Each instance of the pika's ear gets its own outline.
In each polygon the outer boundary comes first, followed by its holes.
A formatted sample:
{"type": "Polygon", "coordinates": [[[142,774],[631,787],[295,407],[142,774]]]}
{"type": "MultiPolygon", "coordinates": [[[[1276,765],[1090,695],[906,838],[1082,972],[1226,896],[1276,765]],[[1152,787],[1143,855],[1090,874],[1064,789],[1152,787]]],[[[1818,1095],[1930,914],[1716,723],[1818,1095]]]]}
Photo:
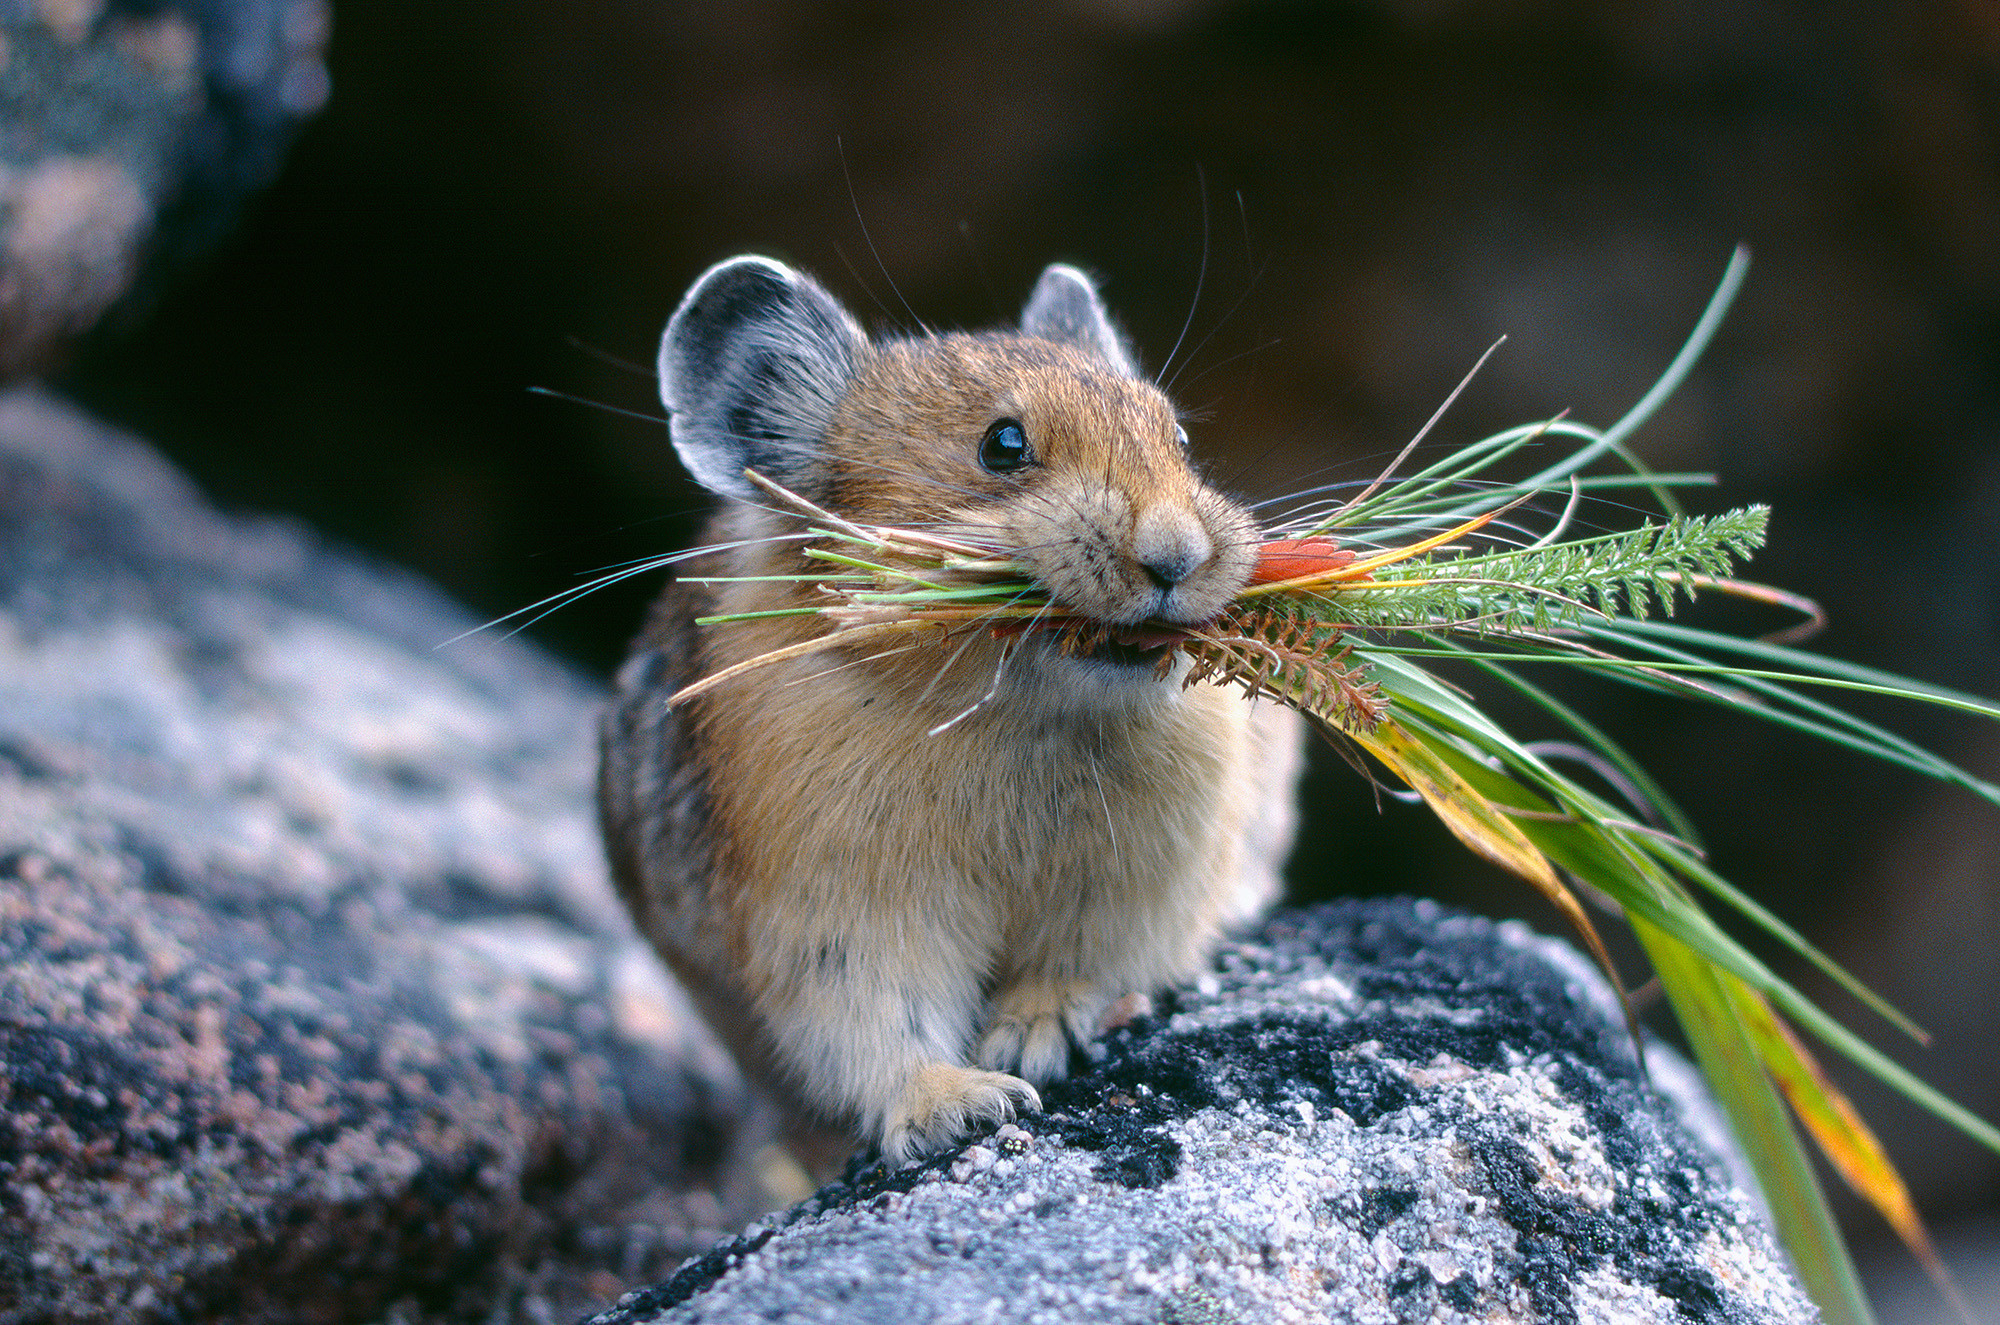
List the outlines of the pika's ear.
{"type": "Polygon", "coordinates": [[[1136,362],[1130,348],[1103,305],[1093,280],[1080,270],[1067,264],[1052,264],[1043,272],[1022,313],[1021,330],[1026,335],[1073,345],[1106,360],[1117,372],[1129,377],[1139,377],[1136,362]]]}
{"type": "Polygon", "coordinates": [[[869,345],[864,332],[838,302],[808,277],[772,259],[746,255],[715,265],[697,280],[667,323],[657,361],[662,400],[670,416],[670,436],[683,463],[698,481],[715,493],[752,501],[766,498],[742,474],[747,467],[804,494],[815,492],[821,470],[821,445],[826,427],[869,345]]]}

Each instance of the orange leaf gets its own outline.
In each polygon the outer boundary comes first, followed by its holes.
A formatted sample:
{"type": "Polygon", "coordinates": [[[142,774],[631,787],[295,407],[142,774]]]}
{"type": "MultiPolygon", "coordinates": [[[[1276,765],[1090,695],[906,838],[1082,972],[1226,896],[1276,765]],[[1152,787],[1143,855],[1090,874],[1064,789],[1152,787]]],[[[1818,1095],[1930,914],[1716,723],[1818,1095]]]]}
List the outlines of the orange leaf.
{"type": "Polygon", "coordinates": [[[1352,549],[1342,549],[1336,541],[1324,538],[1278,539],[1265,542],[1260,546],[1257,559],[1249,578],[1251,584],[1265,584],[1311,576],[1344,568],[1355,560],[1357,554],[1352,549]]]}

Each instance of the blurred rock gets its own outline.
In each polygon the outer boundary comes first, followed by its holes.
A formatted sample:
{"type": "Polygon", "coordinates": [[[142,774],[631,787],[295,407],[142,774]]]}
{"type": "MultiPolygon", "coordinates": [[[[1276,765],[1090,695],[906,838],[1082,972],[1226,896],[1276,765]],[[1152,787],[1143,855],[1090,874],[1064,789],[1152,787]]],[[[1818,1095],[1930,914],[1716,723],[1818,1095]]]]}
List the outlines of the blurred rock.
{"type": "Polygon", "coordinates": [[[324,1321],[541,1318],[587,1311],[648,1272],[658,1274],[738,1220],[704,1186],[741,1109],[738,1085],[610,894],[590,813],[594,689],[521,642],[485,636],[446,645],[475,623],[421,582],[326,547],[291,525],[218,516],[157,456],[37,392],[0,394],[0,1319],[8,1321],[324,1321]]]}
{"type": "Polygon", "coordinates": [[[858,1170],[787,1214],[720,1245],[659,1287],[631,1294],[591,1325],[694,1321],[943,1322],[1197,1322],[1311,1320],[1354,1322],[1803,1322],[1816,1320],[1752,1206],[1688,1126],[1717,1135],[1689,1068],[1665,1050],[1648,1053],[1655,1083],[1674,1086],[1672,1101],[1642,1083],[1615,1003],[1599,976],[1568,946],[1422,902],[1346,902],[1279,916],[1254,938],[1225,947],[1215,973],[1101,1045],[1090,1070],[1044,1095],[1048,1110],[915,1168],[858,1170]]]}
{"type": "Polygon", "coordinates": [[[328,85],[322,58],[328,14],[319,0],[80,0],[56,5],[0,1],[0,378],[44,366],[128,291],[145,257],[157,254],[170,269],[206,247],[222,232],[245,196],[272,176],[295,127],[324,103],[328,85]]]}

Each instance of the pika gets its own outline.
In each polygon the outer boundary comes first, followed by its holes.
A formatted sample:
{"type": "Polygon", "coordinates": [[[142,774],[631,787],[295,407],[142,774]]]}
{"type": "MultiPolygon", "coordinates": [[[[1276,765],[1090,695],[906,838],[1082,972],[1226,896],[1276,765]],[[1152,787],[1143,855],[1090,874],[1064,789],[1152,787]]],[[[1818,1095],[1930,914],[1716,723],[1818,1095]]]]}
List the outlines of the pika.
{"type": "Polygon", "coordinates": [[[1183,678],[1144,629],[1199,624],[1216,615],[1247,583],[1257,545],[1251,514],[1197,476],[1173,405],[1143,376],[1088,276],[1065,264],[1044,271],[1014,331],[873,339],[811,278],[769,258],[744,256],[702,274],[667,323],[657,366],[673,444],[687,469],[721,500],[698,557],[656,604],[619,676],[603,725],[599,808],[615,879],[637,920],[753,1079],[776,1091],[798,1117],[850,1129],[896,1163],[1041,1104],[1035,1087],[1059,1078],[1114,1004],[1194,975],[1221,931],[1271,903],[1292,837],[1301,730],[1291,711],[1183,678]],[[910,526],[1005,545],[1054,600],[1110,628],[1105,643],[1077,654],[1038,634],[892,652],[828,650],[746,673],[670,707],[679,687],[827,628],[811,615],[701,625],[698,619],[810,604],[818,563],[803,556],[803,520],[770,507],[747,468],[856,523],[910,526]]]}

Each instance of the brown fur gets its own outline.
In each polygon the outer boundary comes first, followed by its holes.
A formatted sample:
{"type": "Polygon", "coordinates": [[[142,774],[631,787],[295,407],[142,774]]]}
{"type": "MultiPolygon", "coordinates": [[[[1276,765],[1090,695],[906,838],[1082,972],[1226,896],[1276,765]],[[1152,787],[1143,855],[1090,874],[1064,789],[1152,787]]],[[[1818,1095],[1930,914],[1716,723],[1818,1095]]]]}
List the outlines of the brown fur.
{"type": "MultiPolygon", "coordinates": [[[[1058,1078],[1112,1001],[1190,976],[1222,927],[1268,902],[1288,839],[1298,737],[1289,713],[1218,688],[1155,679],[1148,669],[1064,656],[1043,638],[918,647],[886,656],[838,648],[745,674],[673,710],[664,701],[681,684],[827,628],[817,617],[791,617],[696,628],[695,614],[751,612],[811,600],[808,583],[740,583],[671,589],[642,637],[606,723],[603,805],[615,870],[642,924],[751,1068],[816,1116],[851,1123],[894,1158],[949,1142],[970,1126],[1039,1105],[1032,1084],[1058,1078]]],[[[1059,601],[1111,624],[1205,620],[1241,589],[1255,548],[1249,516],[1199,480],[1184,460],[1173,409],[1159,392],[1072,345],[1017,335],[948,335],[867,348],[825,430],[826,472],[815,498],[850,519],[979,534],[1014,551],[1059,601]],[[983,434],[996,417],[1020,420],[1039,463],[1019,473],[989,474],[976,461],[983,434]],[[1187,563],[1169,596],[1142,563],[1187,563]]],[[[805,563],[796,541],[756,542],[710,558],[711,574],[794,574],[805,563]]],[[[716,543],[790,533],[795,520],[734,504],[710,530],[716,543]]]]}

